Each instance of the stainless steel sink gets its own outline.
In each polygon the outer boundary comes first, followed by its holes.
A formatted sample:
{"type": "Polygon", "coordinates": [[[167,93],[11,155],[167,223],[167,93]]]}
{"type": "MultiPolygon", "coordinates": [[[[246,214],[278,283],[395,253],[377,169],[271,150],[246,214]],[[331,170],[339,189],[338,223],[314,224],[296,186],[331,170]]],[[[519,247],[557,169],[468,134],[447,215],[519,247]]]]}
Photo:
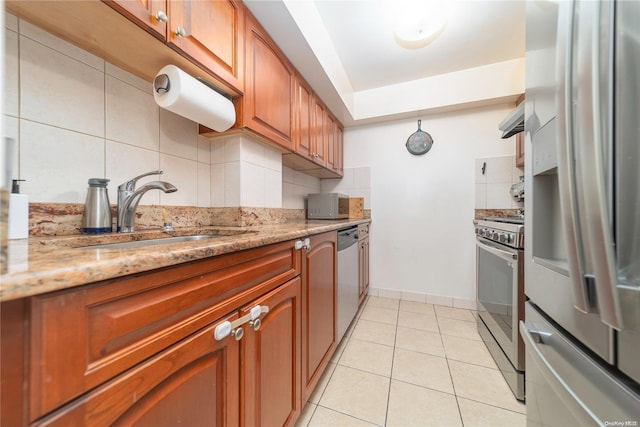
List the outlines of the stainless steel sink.
{"type": "Polygon", "coordinates": [[[116,249],[142,247],[176,243],[202,240],[223,237],[229,237],[229,234],[201,234],[199,235],[175,236],[171,237],[157,238],[133,241],[108,243],[108,244],[92,245],[77,247],[83,249],[116,249]]]}

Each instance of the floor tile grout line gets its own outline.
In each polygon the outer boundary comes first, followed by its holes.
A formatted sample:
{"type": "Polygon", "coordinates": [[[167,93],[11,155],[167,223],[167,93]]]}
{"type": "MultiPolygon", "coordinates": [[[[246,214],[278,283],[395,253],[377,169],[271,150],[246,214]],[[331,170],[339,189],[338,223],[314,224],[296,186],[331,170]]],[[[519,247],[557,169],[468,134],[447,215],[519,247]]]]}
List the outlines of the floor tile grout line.
{"type": "Polygon", "coordinates": [[[389,375],[389,381],[387,399],[387,404],[385,414],[385,420],[384,425],[386,426],[388,421],[390,404],[392,380],[395,356],[397,344],[400,310],[400,302],[398,302],[398,311],[396,317],[395,331],[394,338],[394,342],[391,361],[391,367],[389,375]]]}
{"type": "Polygon", "coordinates": [[[456,396],[456,398],[464,399],[470,401],[487,406],[498,409],[510,412],[515,414],[524,415],[526,416],[526,414],[515,410],[499,406],[498,405],[480,401],[469,397],[461,396],[456,396]]]}
{"type": "Polygon", "coordinates": [[[370,421],[354,416],[354,415],[343,412],[334,408],[332,408],[322,405],[318,404],[315,406],[320,407],[341,414],[360,421],[365,422],[369,424],[381,427],[384,427],[384,425],[380,425],[370,421]]]}

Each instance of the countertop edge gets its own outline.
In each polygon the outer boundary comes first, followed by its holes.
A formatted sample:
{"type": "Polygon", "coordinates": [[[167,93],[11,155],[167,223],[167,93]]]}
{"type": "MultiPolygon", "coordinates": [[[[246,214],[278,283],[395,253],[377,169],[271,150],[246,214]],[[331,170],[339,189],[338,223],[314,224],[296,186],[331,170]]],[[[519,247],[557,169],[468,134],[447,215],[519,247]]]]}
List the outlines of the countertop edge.
{"type": "MultiPolygon", "coordinates": [[[[87,236],[74,236],[57,239],[49,239],[36,237],[10,243],[9,266],[9,273],[0,276],[0,302],[4,302],[73,288],[89,284],[205,259],[235,252],[306,237],[371,222],[370,218],[331,221],[312,221],[289,223],[268,226],[236,227],[246,233],[217,239],[178,243],[167,245],[156,245],[126,250],[83,249],[69,244],[74,239],[87,239],[87,236]],[[17,252],[21,246],[26,252],[25,256],[12,257],[12,248],[17,252]],[[57,245],[50,242],[64,242],[57,245]]],[[[230,229],[234,227],[220,227],[230,229]]]]}

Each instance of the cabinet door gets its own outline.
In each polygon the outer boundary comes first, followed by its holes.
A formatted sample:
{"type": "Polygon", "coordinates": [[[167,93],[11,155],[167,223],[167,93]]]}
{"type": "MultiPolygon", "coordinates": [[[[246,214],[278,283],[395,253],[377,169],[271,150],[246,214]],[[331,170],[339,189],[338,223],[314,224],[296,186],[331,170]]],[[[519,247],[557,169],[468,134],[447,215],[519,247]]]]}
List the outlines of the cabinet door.
{"type": "Polygon", "coordinates": [[[336,161],[336,133],[336,122],[329,112],[325,108],[325,143],[327,156],[326,157],[326,167],[329,169],[334,170],[336,161]]]}
{"type": "Polygon", "coordinates": [[[302,300],[303,306],[302,349],[303,401],[307,400],[330,359],[336,347],[336,272],[337,232],[330,232],[310,237],[310,249],[305,251],[302,270],[302,300]]]}
{"type": "Polygon", "coordinates": [[[167,0],[103,0],[105,3],[122,14],[127,17],[138,25],[157,37],[164,41],[166,36],[167,24],[162,15],[166,16],[167,10],[167,0]]]}
{"type": "MultiPolygon", "coordinates": [[[[524,167],[525,158],[524,157],[524,132],[521,132],[516,135],[516,160],[515,158],[516,167],[524,167]]],[[[525,101],[524,100],[524,93],[516,100],[516,106],[525,101]]]]}
{"type": "Polygon", "coordinates": [[[170,45],[187,55],[239,90],[243,91],[243,75],[241,74],[243,57],[243,7],[241,3],[231,0],[168,0],[169,31],[166,38],[170,45]]]}
{"type": "Polygon", "coordinates": [[[294,84],[295,90],[295,101],[294,105],[295,117],[294,129],[295,149],[296,153],[307,158],[311,158],[312,147],[313,99],[314,96],[312,90],[303,82],[297,77],[294,84]]]}
{"type": "Polygon", "coordinates": [[[261,318],[261,324],[256,331],[252,325],[245,325],[245,335],[241,342],[241,351],[243,355],[244,401],[242,405],[245,416],[242,423],[246,427],[263,427],[293,425],[302,410],[300,370],[301,366],[300,346],[301,324],[300,285],[301,281],[299,277],[272,291],[248,306],[241,313],[242,317],[256,305],[269,307],[268,313],[261,318]]]}
{"type": "MultiPolygon", "coordinates": [[[[49,416],[31,425],[38,426],[79,426],[83,425],[118,426],[163,426],[170,425],[199,426],[239,426],[240,411],[240,391],[239,342],[229,336],[220,341],[215,340],[213,334],[216,323],[183,340],[138,366],[66,406],[49,416]]],[[[238,317],[234,315],[224,320],[232,320],[238,317]]]]}
{"type": "Polygon", "coordinates": [[[325,137],[324,135],[326,131],[325,120],[326,115],[324,106],[319,99],[315,98],[314,107],[314,131],[312,139],[312,156],[314,161],[321,166],[326,166],[326,148],[325,137]]]}
{"type": "Polygon", "coordinates": [[[336,160],[334,165],[334,169],[341,177],[343,174],[343,161],[344,163],[343,150],[344,152],[343,130],[337,122],[336,129],[336,149],[335,154],[336,160]]]}
{"type": "Polygon", "coordinates": [[[287,149],[294,151],[292,136],[293,110],[293,69],[284,56],[262,28],[249,13],[247,13],[246,26],[246,71],[245,116],[246,126],[265,137],[287,149]]]}

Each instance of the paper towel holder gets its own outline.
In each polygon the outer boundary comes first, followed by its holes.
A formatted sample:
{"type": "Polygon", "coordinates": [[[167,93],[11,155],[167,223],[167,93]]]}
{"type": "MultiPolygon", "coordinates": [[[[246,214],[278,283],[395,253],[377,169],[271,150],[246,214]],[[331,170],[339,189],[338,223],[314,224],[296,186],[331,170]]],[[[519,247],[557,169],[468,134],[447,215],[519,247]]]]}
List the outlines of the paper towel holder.
{"type": "Polygon", "coordinates": [[[169,76],[166,74],[159,74],[154,80],[154,84],[153,82],[154,90],[158,93],[165,93],[169,91],[171,86],[169,76]]]}

